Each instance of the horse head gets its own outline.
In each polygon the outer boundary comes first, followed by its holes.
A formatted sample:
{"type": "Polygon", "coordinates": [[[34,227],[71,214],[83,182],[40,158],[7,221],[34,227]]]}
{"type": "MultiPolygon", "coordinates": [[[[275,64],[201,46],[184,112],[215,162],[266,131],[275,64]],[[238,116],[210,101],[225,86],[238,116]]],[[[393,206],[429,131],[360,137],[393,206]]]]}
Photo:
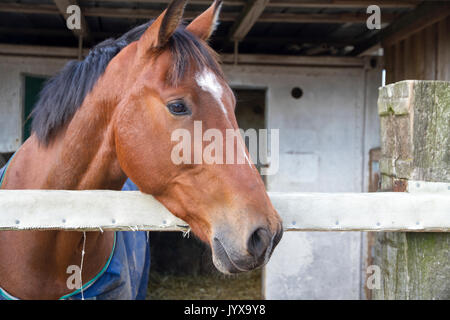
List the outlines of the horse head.
{"type": "MultiPolygon", "coordinates": [[[[173,133],[182,131],[192,138],[199,123],[204,132],[219,132],[228,139],[227,130],[239,130],[234,112],[236,101],[233,93],[226,81],[215,54],[207,43],[216,26],[221,4],[221,0],[216,0],[212,6],[186,26],[181,24],[185,1],[173,0],[162,14],[147,28],[139,39],[126,47],[109,63],[105,76],[117,72],[116,80],[125,93],[118,103],[113,119],[116,152],[121,168],[136,184],[142,192],[151,194],[175,215],[188,223],[195,235],[212,247],[214,265],[223,273],[233,273],[250,270],[265,264],[282,236],[282,223],[268,196],[263,182],[256,168],[249,159],[248,152],[240,134],[232,138],[232,147],[226,151],[244,158],[245,162],[231,161],[202,161],[198,156],[198,143],[188,143],[188,148],[175,153],[188,161],[174,161],[174,153],[178,143],[173,138],[173,133]]],[[[199,145],[203,151],[208,147],[208,141],[202,140],[199,145]]],[[[216,150],[216,156],[227,156],[216,150]]]]}

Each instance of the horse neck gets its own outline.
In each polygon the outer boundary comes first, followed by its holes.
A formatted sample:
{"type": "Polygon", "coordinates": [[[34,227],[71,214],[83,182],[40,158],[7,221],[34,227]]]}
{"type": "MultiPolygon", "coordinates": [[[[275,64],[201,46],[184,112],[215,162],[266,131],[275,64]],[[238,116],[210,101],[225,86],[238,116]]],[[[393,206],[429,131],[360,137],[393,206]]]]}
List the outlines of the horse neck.
{"type": "Polygon", "coordinates": [[[86,101],[75,115],[65,131],[58,147],[55,164],[47,179],[52,184],[52,188],[56,187],[60,189],[120,189],[125,181],[126,177],[121,169],[117,159],[114,139],[113,116],[114,105],[102,102],[94,97],[102,96],[95,91],[87,97],[86,101]]]}
{"type": "Polygon", "coordinates": [[[139,71],[139,67],[134,65],[134,58],[137,48],[135,42],[122,50],[108,65],[104,73],[99,79],[90,94],[87,95],[81,107],[75,114],[62,136],[59,154],[56,158],[59,162],[55,169],[55,178],[50,180],[61,189],[67,188],[74,189],[121,189],[125,181],[126,177],[119,164],[116,153],[114,134],[114,124],[115,111],[120,101],[127,93],[126,88],[131,87],[135,80],[135,76],[139,71]],[[63,185],[58,184],[58,180],[62,181],[63,185]]]}

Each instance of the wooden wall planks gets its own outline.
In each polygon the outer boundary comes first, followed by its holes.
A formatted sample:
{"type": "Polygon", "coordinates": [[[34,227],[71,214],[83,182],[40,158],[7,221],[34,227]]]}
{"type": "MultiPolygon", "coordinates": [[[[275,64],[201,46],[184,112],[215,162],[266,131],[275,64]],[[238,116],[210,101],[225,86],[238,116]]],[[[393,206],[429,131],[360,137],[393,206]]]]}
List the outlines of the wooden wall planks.
{"type": "Polygon", "coordinates": [[[413,34],[406,38],[384,48],[385,54],[386,84],[392,83],[404,80],[439,80],[450,81],[450,16],[413,34]]]}

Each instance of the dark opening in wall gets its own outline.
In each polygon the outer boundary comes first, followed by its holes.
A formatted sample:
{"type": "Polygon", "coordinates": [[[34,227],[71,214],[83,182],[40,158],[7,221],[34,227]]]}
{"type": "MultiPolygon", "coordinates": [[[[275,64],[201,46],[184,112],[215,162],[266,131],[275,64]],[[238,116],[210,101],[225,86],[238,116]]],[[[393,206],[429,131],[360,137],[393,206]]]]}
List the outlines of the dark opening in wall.
{"type": "Polygon", "coordinates": [[[300,99],[303,95],[303,91],[302,89],[298,87],[294,87],[291,91],[291,96],[295,99],[300,99]]]}

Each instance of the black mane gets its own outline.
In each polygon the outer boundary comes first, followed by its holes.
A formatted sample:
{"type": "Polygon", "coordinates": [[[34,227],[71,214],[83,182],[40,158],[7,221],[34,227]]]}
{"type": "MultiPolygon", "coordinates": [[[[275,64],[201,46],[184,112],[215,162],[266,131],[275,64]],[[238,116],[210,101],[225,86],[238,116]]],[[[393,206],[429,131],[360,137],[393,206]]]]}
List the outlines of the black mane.
{"type": "MultiPolygon", "coordinates": [[[[32,130],[37,136],[40,142],[47,145],[60,129],[68,123],[82,104],[86,96],[93,88],[98,79],[104,72],[109,62],[125,47],[130,43],[138,40],[152,22],[148,22],[133,29],[116,39],[108,39],[93,47],[85,59],[81,61],[69,61],[59,73],[47,81],[32,112],[32,130]]],[[[167,45],[170,49],[174,60],[173,68],[167,79],[175,85],[183,77],[189,67],[201,68],[206,67],[211,69],[222,77],[221,71],[218,66],[216,58],[212,50],[183,27],[179,27],[170,39],[167,45]]]]}

